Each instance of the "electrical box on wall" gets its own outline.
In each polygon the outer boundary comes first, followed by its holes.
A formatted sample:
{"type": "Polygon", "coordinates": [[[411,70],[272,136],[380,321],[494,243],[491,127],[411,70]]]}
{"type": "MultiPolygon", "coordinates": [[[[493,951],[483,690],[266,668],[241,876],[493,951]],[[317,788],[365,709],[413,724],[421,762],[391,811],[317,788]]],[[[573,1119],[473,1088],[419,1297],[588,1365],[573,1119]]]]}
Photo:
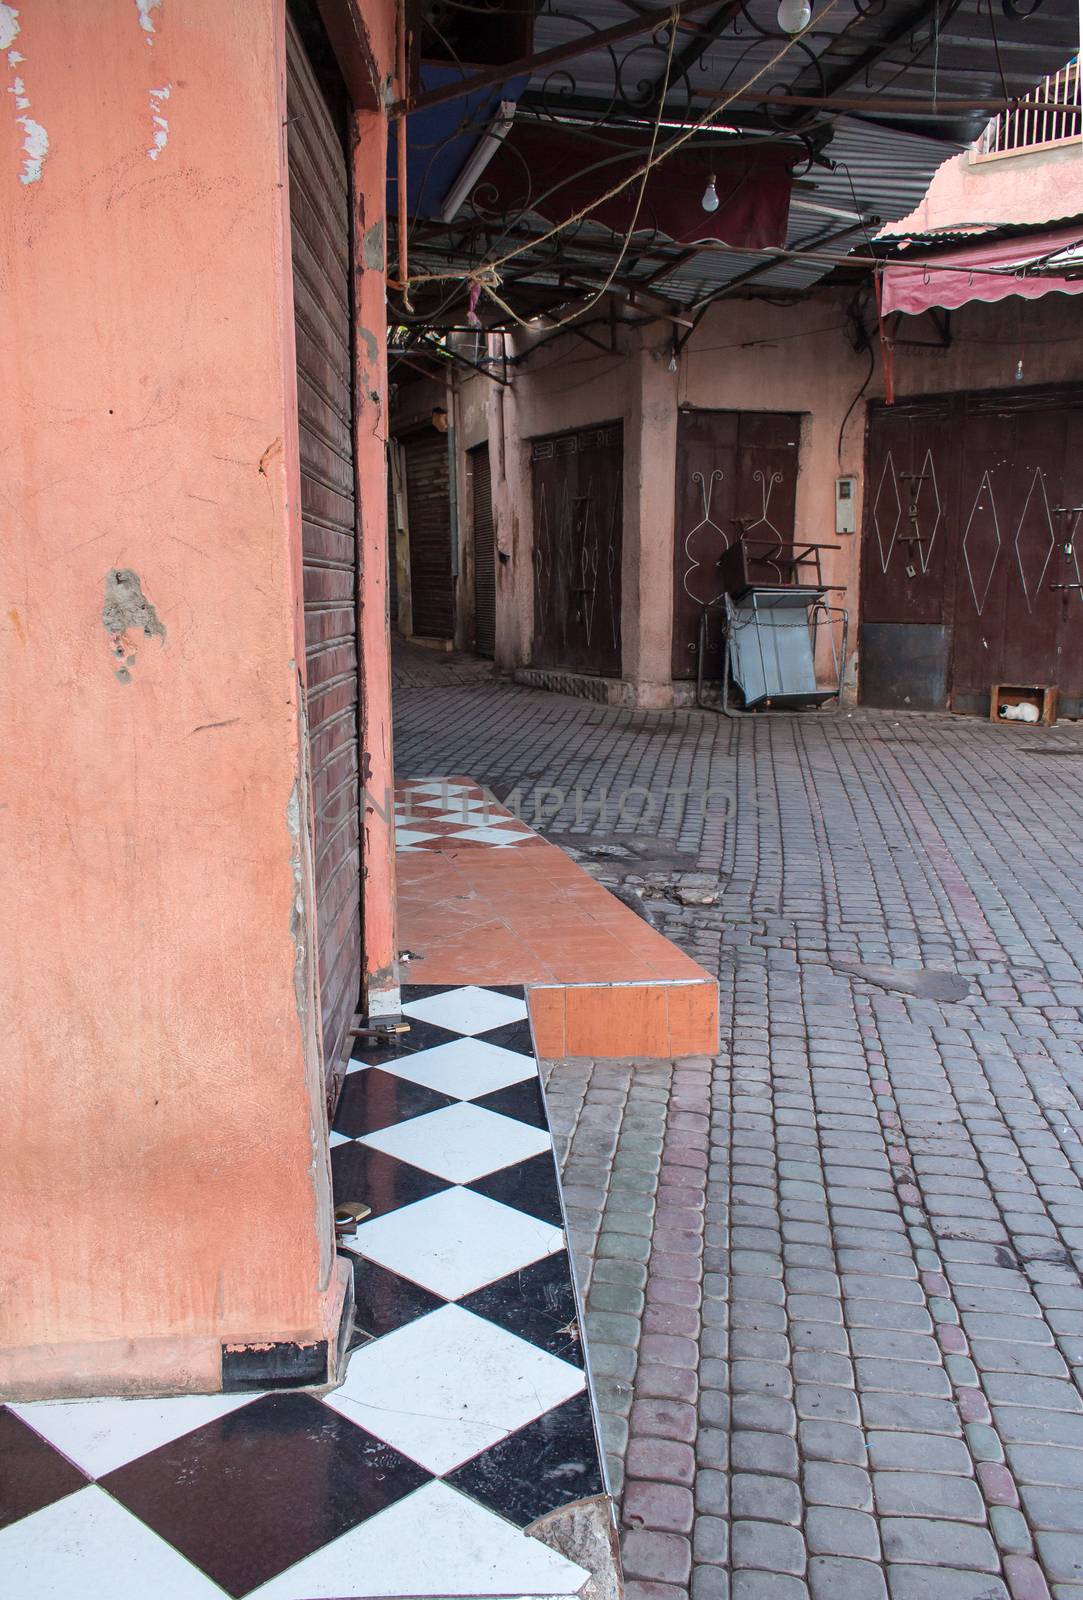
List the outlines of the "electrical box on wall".
{"type": "Polygon", "coordinates": [[[836,505],[836,534],[854,534],[856,530],[856,478],[852,476],[843,476],[836,479],[835,499],[836,505]]]}

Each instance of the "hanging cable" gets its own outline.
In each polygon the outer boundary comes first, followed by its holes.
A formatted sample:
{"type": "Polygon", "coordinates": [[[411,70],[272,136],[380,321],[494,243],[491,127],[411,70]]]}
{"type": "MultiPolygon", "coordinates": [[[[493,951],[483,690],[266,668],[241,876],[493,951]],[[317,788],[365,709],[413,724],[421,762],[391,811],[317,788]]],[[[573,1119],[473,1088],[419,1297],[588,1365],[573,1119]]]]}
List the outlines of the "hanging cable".
{"type": "MultiPolygon", "coordinates": [[[[620,181],[609,190],[539,236],[474,269],[420,274],[410,278],[410,284],[441,281],[478,281],[485,294],[519,325],[528,326],[495,292],[499,281],[499,269],[515,258],[558,236],[640,180],[640,204],[647,175],[666,157],[681,148],[723,113],[738,96],[745,94],[761,78],[773,70],[800,40],[789,39],[739,88],[721,98],[661,150],[656,149],[658,133],[662,124],[665,94],[659,95],[659,110],[655,121],[651,152],[643,166],[620,181]]],[[[638,204],[632,226],[626,231],[617,264],[610,275],[606,287],[611,283],[629,247],[639,209],[638,204]]],[[[569,315],[560,325],[567,325],[605,293],[604,286],[585,307],[569,315]]],[[[819,24],[842,0],[828,0],[816,19],[819,24]]],[[[405,292],[407,284],[401,280],[388,286],[405,292]]],[[[670,59],[672,55],[675,24],[671,21],[670,59]]]]}
{"type": "Polygon", "coordinates": [[[837,450],[837,456],[838,464],[841,470],[844,433],[851,416],[859,403],[873,377],[875,369],[875,356],[873,344],[869,343],[866,347],[866,352],[869,357],[869,370],[853,398],[841,423],[838,437],[837,450]]]}

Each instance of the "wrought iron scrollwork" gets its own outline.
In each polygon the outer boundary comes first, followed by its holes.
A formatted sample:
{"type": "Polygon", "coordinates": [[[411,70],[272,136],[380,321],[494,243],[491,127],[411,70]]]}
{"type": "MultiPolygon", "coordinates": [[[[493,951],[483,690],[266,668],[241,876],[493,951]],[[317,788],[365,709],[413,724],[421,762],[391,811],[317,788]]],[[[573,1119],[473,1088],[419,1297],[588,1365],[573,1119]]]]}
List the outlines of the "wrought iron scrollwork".
{"type": "MultiPolygon", "coordinates": [[[[887,0],[838,0],[831,12],[795,38],[778,27],[775,0],[738,0],[716,32],[694,23],[673,38],[668,18],[634,43],[600,45],[531,83],[519,101],[516,121],[589,131],[594,160],[576,175],[626,170],[632,136],[661,125],[663,149],[704,121],[686,148],[732,147],[739,138],[783,137],[803,147],[795,179],[821,163],[832,132],[832,116],[806,104],[787,105],[785,96],[828,102],[835,87],[853,73],[852,62],[869,60],[862,74],[871,93],[887,89],[937,46],[938,36],[963,0],[942,0],[938,8],[928,8],[907,33],[891,40],[890,55],[868,24],[887,10],[887,0]],[[867,29],[869,45],[846,38],[855,29],[867,29]],[[786,56],[771,64],[783,44],[786,56]],[[710,125],[712,106],[719,126],[710,125]]],[[[589,218],[562,225],[556,233],[540,222],[542,194],[528,162],[508,139],[502,147],[503,177],[499,188],[482,176],[450,224],[416,217],[409,222],[412,258],[422,262],[417,271],[439,274],[443,263],[456,265],[460,281],[428,283],[418,301],[419,310],[396,306],[393,314],[404,322],[428,320],[466,297],[465,281],[534,237],[538,242],[500,266],[500,281],[513,296],[518,278],[572,285],[612,255],[612,248],[589,218]],[[508,163],[517,161],[516,177],[509,186],[508,163]]],[[[582,16],[565,0],[546,0],[538,17],[571,25],[579,35],[602,34],[602,25],[582,16]]],[[[664,261],[674,250],[673,241],[644,227],[636,230],[634,256],[664,261]]],[[[499,7],[501,0],[440,0],[435,22],[455,9],[484,16],[499,7]]],[[[1033,15],[1043,0],[1000,0],[1006,14],[1017,19],[1033,15]]],[[[430,167],[450,140],[467,132],[468,121],[454,130],[431,152],[430,167]]]]}

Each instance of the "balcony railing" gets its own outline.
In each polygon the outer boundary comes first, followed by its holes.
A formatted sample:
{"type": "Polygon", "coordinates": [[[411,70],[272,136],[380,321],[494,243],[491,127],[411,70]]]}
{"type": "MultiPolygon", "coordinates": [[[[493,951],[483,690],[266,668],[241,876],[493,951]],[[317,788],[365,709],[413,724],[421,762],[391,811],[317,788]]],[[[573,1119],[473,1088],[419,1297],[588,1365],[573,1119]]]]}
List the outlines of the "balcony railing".
{"type": "Polygon", "coordinates": [[[974,149],[974,158],[980,159],[1017,154],[1080,140],[1083,133],[1083,112],[1081,108],[1079,63],[1075,60],[1055,73],[1049,75],[1011,110],[1000,113],[988,123],[974,149]]]}

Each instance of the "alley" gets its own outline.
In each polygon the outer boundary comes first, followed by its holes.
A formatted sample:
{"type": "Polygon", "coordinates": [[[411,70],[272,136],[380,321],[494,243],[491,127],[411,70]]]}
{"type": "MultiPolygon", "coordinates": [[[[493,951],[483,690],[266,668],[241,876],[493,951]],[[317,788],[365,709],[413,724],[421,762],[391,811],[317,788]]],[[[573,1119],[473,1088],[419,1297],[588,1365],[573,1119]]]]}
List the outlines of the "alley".
{"type": "Polygon", "coordinates": [[[396,669],[396,764],[400,775],[463,772],[522,803],[525,816],[720,978],[723,1032],[719,1057],[660,1064],[558,1062],[549,1073],[550,1109],[563,1146],[567,1211],[588,1303],[588,1337],[615,1487],[621,1490],[629,1600],[1043,1600],[1083,1600],[1083,1105],[1083,735],[1075,725],[1011,729],[972,719],[862,711],[720,719],[711,713],[626,711],[502,683],[485,664],[409,650],[396,669]]]}

